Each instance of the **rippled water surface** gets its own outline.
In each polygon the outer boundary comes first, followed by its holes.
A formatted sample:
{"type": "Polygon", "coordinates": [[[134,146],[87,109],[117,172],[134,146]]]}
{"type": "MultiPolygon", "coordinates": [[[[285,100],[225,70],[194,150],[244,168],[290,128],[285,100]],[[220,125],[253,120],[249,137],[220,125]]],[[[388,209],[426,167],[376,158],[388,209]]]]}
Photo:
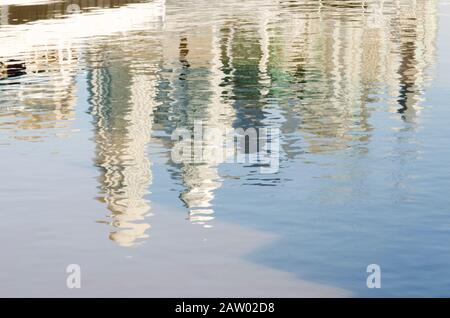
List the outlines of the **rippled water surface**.
{"type": "MultiPolygon", "coordinates": [[[[219,294],[237,295],[224,272],[244,277],[264,269],[260,277],[248,278],[248,296],[270,287],[263,276],[284,291],[293,279],[333,286],[359,296],[450,296],[450,152],[448,146],[450,131],[450,40],[450,2],[433,0],[301,1],[268,0],[238,1],[114,0],[50,1],[1,0],[0,9],[0,196],[2,252],[0,270],[0,295],[51,295],[65,289],[66,266],[71,263],[80,264],[85,284],[80,293],[121,295],[120,286],[130,283],[137,295],[177,295],[208,295],[211,287],[219,294]],[[175,163],[171,155],[178,142],[171,137],[177,129],[193,130],[198,121],[222,131],[234,128],[279,129],[279,168],[274,173],[262,173],[259,164],[227,162],[210,151],[201,163],[175,163]],[[382,271],[382,289],[366,288],[367,264],[379,264],[382,271]],[[249,245],[260,233],[271,236],[263,244],[249,245]],[[258,269],[243,271],[244,266],[230,261],[233,256],[258,269]],[[143,284],[166,274],[172,278],[150,285],[143,284]],[[216,244],[207,248],[208,239],[216,244]]],[[[206,139],[206,147],[222,150],[222,143],[206,139]]]]}

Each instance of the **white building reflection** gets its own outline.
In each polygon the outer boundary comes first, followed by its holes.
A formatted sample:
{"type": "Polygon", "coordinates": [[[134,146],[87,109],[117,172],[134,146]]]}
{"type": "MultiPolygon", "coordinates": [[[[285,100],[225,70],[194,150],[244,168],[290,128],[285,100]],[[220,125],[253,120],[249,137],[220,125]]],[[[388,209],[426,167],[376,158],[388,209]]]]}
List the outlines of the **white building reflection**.
{"type": "Polygon", "coordinates": [[[14,0],[4,2],[0,9],[0,73],[0,84],[0,114],[12,118],[4,123],[0,121],[0,129],[8,130],[12,138],[35,141],[54,133],[60,136],[71,135],[70,122],[75,117],[76,92],[75,79],[83,52],[83,43],[99,37],[141,28],[145,26],[154,28],[160,26],[165,14],[165,0],[157,0],[147,3],[128,0],[100,0],[46,1],[21,3],[14,0]],[[91,14],[67,14],[68,6],[76,6],[82,12],[88,12],[91,14]],[[23,132],[30,129],[29,133],[23,132]]]}
{"type": "Polygon", "coordinates": [[[67,47],[58,49],[37,50],[20,59],[4,59],[0,64],[0,77],[2,81],[0,87],[0,111],[3,116],[9,116],[9,121],[0,123],[0,130],[7,130],[9,135],[15,139],[37,141],[54,134],[60,137],[70,135],[71,127],[70,122],[75,118],[76,92],[75,76],[77,71],[78,53],[76,49],[67,47]]]}
{"type": "Polygon", "coordinates": [[[434,44],[437,26],[436,9],[436,1],[363,1],[361,6],[356,3],[339,6],[335,2],[322,0],[315,10],[295,11],[287,13],[291,23],[280,27],[282,33],[289,40],[292,45],[283,46],[286,64],[285,68],[296,77],[302,100],[294,112],[300,114],[302,121],[300,129],[309,146],[309,152],[319,152],[343,149],[355,142],[365,142],[369,138],[371,127],[368,120],[371,112],[367,104],[375,102],[372,96],[381,95],[385,89],[389,94],[384,101],[391,105],[391,111],[400,113],[406,122],[413,123],[417,121],[424,87],[430,67],[434,64],[434,44]]]}
{"type": "MultiPolygon", "coordinates": [[[[403,130],[414,130],[419,123],[421,106],[430,68],[434,63],[437,21],[436,0],[348,1],[250,1],[243,3],[216,1],[196,1],[178,2],[158,0],[127,5],[131,1],[119,1],[119,7],[114,9],[114,1],[77,2],[82,11],[103,8],[99,14],[70,15],[63,19],[55,19],[62,9],[58,3],[39,4],[48,11],[41,15],[31,8],[22,8],[0,7],[0,41],[8,44],[0,46],[2,106],[20,99],[19,108],[3,112],[8,120],[0,123],[0,128],[21,131],[61,127],[74,118],[76,99],[75,76],[79,65],[86,67],[95,145],[95,164],[99,171],[100,199],[108,209],[107,223],[112,225],[111,239],[124,246],[133,246],[149,236],[151,205],[147,195],[153,182],[151,162],[146,151],[149,143],[162,142],[169,151],[175,144],[167,138],[178,127],[192,131],[196,121],[201,121],[206,129],[211,128],[224,132],[233,128],[277,128],[281,130],[281,145],[284,158],[293,159],[298,153],[327,154],[350,148],[364,152],[371,138],[371,116],[377,103],[387,105],[403,130]],[[34,24],[13,23],[14,14],[34,24]],[[152,139],[154,129],[166,132],[152,139]],[[75,33],[74,26],[84,26],[75,33]]],[[[181,183],[180,200],[186,205],[190,222],[210,227],[216,214],[214,201],[224,181],[218,170],[233,153],[228,153],[223,140],[213,134],[203,136],[204,155],[201,162],[168,163],[175,179],[181,183]]]]}
{"type": "Polygon", "coordinates": [[[152,183],[151,163],[147,153],[147,146],[151,139],[153,116],[156,106],[155,96],[159,70],[158,55],[144,56],[143,52],[134,51],[135,47],[122,47],[123,52],[132,57],[130,64],[106,65],[96,62],[105,60],[100,50],[90,55],[93,60],[88,77],[88,87],[90,94],[91,115],[94,119],[94,124],[96,151],[95,163],[101,173],[99,178],[101,194],[100,200],[105,203],[111,213],[108,217],[111,221],[105,221],[113,226],[110,238],[123,246],[131,246],[140,242],[148,236],[147,231],[150,226],[145,218],[152,214],[150,202],[146,197],[149,193],[149,188],[152,183]]]}
{"type": "Polygon", "coordinates": [[[171,122],[178,128],[184,128],[193,133],[195,123],[200,121],[203,125],[203,141],[201,145],[202,157],[199,162],[183,162],[177,169],[185,190],[181,193],[180,198],[188,209],[188,219],[195,224],[200,224],[209,228],[214,217],[213,202],[216,190],[221,187],[222,181],[218,171],[219,167],[228,157],[234,155],[226,147],[225,140],[216,134],[211,128],[220,133],[232,128],[232,124],[235,119],[235,112],[232,105],[223,98],[223,82],[224,78],[222,57],[224,46],[232,45],[229,39],[222,43],[223,38],[219,28],[214,26],[202,28],[202,36],[193,35],[167,38],[164,44],[165,61],[177,61],[169,65],[176,70],[167,80],[171,88],[170,98],[175,101],[172,105],[176,110],[171,122]]]}

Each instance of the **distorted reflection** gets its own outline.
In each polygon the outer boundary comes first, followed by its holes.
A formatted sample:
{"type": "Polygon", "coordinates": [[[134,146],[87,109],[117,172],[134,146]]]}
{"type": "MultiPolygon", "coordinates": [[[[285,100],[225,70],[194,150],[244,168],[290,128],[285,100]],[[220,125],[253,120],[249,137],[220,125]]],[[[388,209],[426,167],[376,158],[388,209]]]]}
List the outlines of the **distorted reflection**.
{"type": "MultiPolygon", "coordinates": [[[[155,96],[158,77],[157,73],[159,68],[157,53],[146,57],[149,61],[154,61],[158,64],[148,64],[142,70],[142,57],[145,52],[137,53],[129,47],[122,47],[122,53],[134,57],[130,65],[124,64],[104,65],[100,62],[92,62],[91,69],[88,73],[88,89],[95,134],[96,153],[95,164],[101,171],[99,179],[102,196],[99,199],[106,204],[111,213],[109,222],[115,228],[109,238],[124,246],[131,246],[148,236],[146,232],[150,225],[144,221],[146,216],[150,215],[151,206],[149,201],[144,197],[149,193],[149,187],[152,182],[151,163],[147,155],[146,148],[151,139],[152,127],[152,118],[155,107],[155,96]]],[[[103,47],[90,55],[93,61],[105,61],[99,54],[105,51],[103,47]]]]}
{"type": "Polygon", "coordinates": [[[422,87],[424,83],[427,69],[433,62],[436,27],[436,1],[365,1],[363,6],[350,2],[346,5],[340,5],[333,1],[321,1],[316,10],[290,12],[292,25],[287,25],[284,32],[294,31],[291,41],[292,45],[285,45],[286,67],[289,75],[296,84],[300,103],[294,107],[294,111],[301,119],[300,129],[309,146],[309,151],[314,153],[347,148],[356,142],[365,143],[370,137],[371,125],[369,124],[370,110],[367,105],[376,101],[373,96],[382,95],[386,88],[391,96],[386,102],[391,103],[397,100],[402,117],[408,121],[414,121],[418,110],[422,87]]]}
{"type": "Polygon", "coordinates": [[[63,48],[58,50],[53,49],[36,51],[22,59],[6,59],[0,62],[1,72],[0,91],[1,97],[0,102],[0,117],[7,118],[4,122],[0,120],[0,130],[11,130],[7,133],[12,134],[12,138],[33,141],[40,140],[46,136],[49,129],[58,129],[57,136],[68,135],[70,126],[68,121],[73,120],[75,115],[76,95],[75,77],[76,73],[77,53],[75,49],[69,48],[63,48]]]}
{"type": "MultiPolygon", "coordinates": [[[[176,110],[170,113],[170,119],[166,116],[159,116],[160,121],[170,121],[177,128],[182,127],[193,133],[195,120],[202,120],[205,124],[205,128],[212,127],[220,131],[230,128],[235,117],[235,113],[231,105],[222,99],[223,65],[221,60],[222,48],[219,35],[220,29],[207,27],[202,29],[202,36],[193,35],[189,37],[183,36],[179,39],[178,54],[175,47],[176,39],[166,41],[164,47],[165,59],[172,60],[178,55],[179,64],[172,64],[174,70],[166,80],[170,88],[169,99],[174,101],[169,105],[176,110]]],[[[202,159],[198,162],[183,162],[177,169],[185,190],[181,193],[180,197],[188,209],[188,219],[192,222],[207,227],[211,226],[210,221],[214,218],[212,204],[214,197],[214,191],[221,186],[222,182],[217,168],[230,154],[221,155],[226,151],[224,141],[206,129],[199,149],[202,153],[202,159]]]]}
{"type": "MultiPolygon", "coordinates": [[[[400,162],[414,159],[415,149],[404,149],[403,144],[413,144],[415,128],[419,125],[421,104],[430,68],[434,64],[436,28],[436,0],[402,1],[271,1],[158,1],[61,1],[22,6],[0,6],[0,42],[9,44],[0,48],[0,130],[7,130],[11,138],[39,140],[55,128],[68,127],[67,121],[74,119],[76,99],[75,76],[85,69],[96,150],[95,165],[99,170],[100,198],[109,211],[107,223],[114,226],[109,238],[124,246],[132,246],[148,237],[150,205],[147,195],[153,182],[151,164],[147,151],[148,144],[157,142],[168,151],[177,144],[168,137],[177,127],[193,131],[196,120],[221,131],[233,128],[279,128],[282,165],[297,160],[306,153],[313,162],[314,156],[341,153],[348,149],[362,156],[366,155],[376,126],[372,119],[373,112],[389,110],[397,119],[398,142],[400,162]],[[78,4],[81,14],[66,14],[68,4],[78,4]],[[84,26],[66,33],[63,26],[84,26]],[[33,130],[29,136],[24,135],[25,130],[33,130]]],[[[193,223],[211,227],[216,214],[214,201],[220,188],[227,186],[219,170],[234,153],[216,154],[227,152],[223,140],[212,135],[205,135],[202,142],[203,156],[201,162],[175,164],[167,158],[167,168],[182,187],[179,196],[188,211],[188,219],[193,223]]],[[[279,176],[263,177],[247,165],[245,172],[232,177],[247,185],[279,185],[279,176]]],[[[399,173],[396,178],[400,188],[406,181],[408,172],[399,173]]]]}

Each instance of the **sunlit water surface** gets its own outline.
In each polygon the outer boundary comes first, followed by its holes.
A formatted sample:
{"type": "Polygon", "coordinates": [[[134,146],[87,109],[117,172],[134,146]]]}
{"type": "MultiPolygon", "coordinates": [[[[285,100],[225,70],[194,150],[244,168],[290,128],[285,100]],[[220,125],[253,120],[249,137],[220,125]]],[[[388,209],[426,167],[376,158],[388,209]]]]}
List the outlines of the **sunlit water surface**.
{"type": "MultiPolygon", "coordinates": [[[[450,296],[450,155],[448,139],[450,132],[450,61],[450,2],[433,0],[313,1],[120,1],[4,1],[0,2],[0,196],[2,256],[0,261],[3,295],[9,290],[20,295],[37,288],[32,279],[55,275],[64,282],[65,267],[51,267],[66,250],[77,251],[94,261],[108,258],[109,266],[92,270],[91,276],[112,275],[120,281],[115,265],[125,272],[135,267],[123,261],[134,257],[170,261],[175,256],[158,244],[152,244],[153,233],[164,226],[161,216],[173,212],[176,226],[165,229],[182,251],[186,246],[179,228],[187,226],[206,240],[217,231],[217,224],[230,223],[229,237],[235,236],[232,226],[269,233],[276,238],[241,255],[245,261],[292,274],[301,279],[341,288],[360,296],[450,296]],[[212,155],[199,165],[172,162],[171,153],[176,142],[170,138],[176,128],[192,129],[195,122],[201,120],[204,126],[222,129],[271,127],[280,129],[280,161],[277,173],[262,173],[256,164],[222,162],[212,155]],[[382,271],[382,289],[366,288],[366,266],[379,263],[382,271]]],[[[221,248],[200,250],[189,263],[192,268],[200,266],[219,269],[227,263],[220,260],[221,248]]],[[[208,276],[192,271],[194,281],[209,280],[208,276]]],[[[64,262],[80,263],[76,258],[65,257],[64,262]]],[[[136,284],[147,277],[136,276],[136,284]]],[[[210,140],[209,147],[221,147],[210,140]]]]}

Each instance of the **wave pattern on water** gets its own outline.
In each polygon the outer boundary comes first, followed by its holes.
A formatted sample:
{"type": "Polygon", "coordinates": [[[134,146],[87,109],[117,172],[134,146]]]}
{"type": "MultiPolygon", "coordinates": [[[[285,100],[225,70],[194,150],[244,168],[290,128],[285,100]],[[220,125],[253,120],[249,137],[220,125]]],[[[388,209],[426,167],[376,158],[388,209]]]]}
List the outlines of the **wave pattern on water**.
{"type": "MultiPolygon", "coordinates": [[[[0,2],[0,150],[12,148],[18,143],[32,141],[51,142],[56,136],[70,140],[77,132],[72,125],[77,119],[77,104],[88,102],[94,146],[93,165],[97,170],[98,200],[105,206],[106,214],[99,222],[111,225],[109,238],[123,246],[134,246],[151,238],[152,190],[158,186],[153,175],[152,149],[164,150],[158,154],[169,174],[180,203],[186,208],[187,221],[211,229],[222,212],[235,209],[254,210],[254,223],[264,227],[270,222],[258,221],[258,212],[265,209],[250,199],[258,191],[268,191],[268,197],[282,206],[286,201],[277,201],[278,189],[296,185],[302,198],[310,198],[318,204],[355,205],[371,191],[363,185],[369,173],[359,165],[372,156],[399,164],[388,183],[404,190],[393,199],[402,204],[415,199],[407,186],[412,174],[400,168],[407,164],[415,164],[421,155],[422,146],[416,134],[423,128],[422,112],[426,104],[424,96],[436,69],[437,4],[435,0],[399,1],[301,1],[192,1],[159,0],[147,1],[112,0],[108,1],[75,1],[52,1],[27,4],[20,1],[0,2]],[[221,131],[236,128],[277,128],[280,132],[280,171],[273,175],[262,175],[255,164],[228,164],[226,160],[235,154],[227,153],[222,140],[206,135],[202,146],[209,150],[200,164],[186,163],[177,164],[170,160],[170,152],[178,143],[169,137],[178,127],[192,132],[197,121],[221,131]],[[250,197],[242,199],[253,208],[233,202],[236,188],[250,197]],[[303,171],[304,176],[293,175],[294,166],[312,167],[303,171]],[[381,140],[385,146],[374,149],[381,140]],[[312,186],[305,191],[303,182],[312,186]],[[384,149],[381,155],[375,149],[384,149]]],[[[268,217],[274,222],[301,224],[300,216],[268,217]]],[[[282,197],[295,203],[285,208],[294,211],[300,203],[296,192],[282,197]]],[[[392,194],[379,194],[392,199],[392,194]]]]}

